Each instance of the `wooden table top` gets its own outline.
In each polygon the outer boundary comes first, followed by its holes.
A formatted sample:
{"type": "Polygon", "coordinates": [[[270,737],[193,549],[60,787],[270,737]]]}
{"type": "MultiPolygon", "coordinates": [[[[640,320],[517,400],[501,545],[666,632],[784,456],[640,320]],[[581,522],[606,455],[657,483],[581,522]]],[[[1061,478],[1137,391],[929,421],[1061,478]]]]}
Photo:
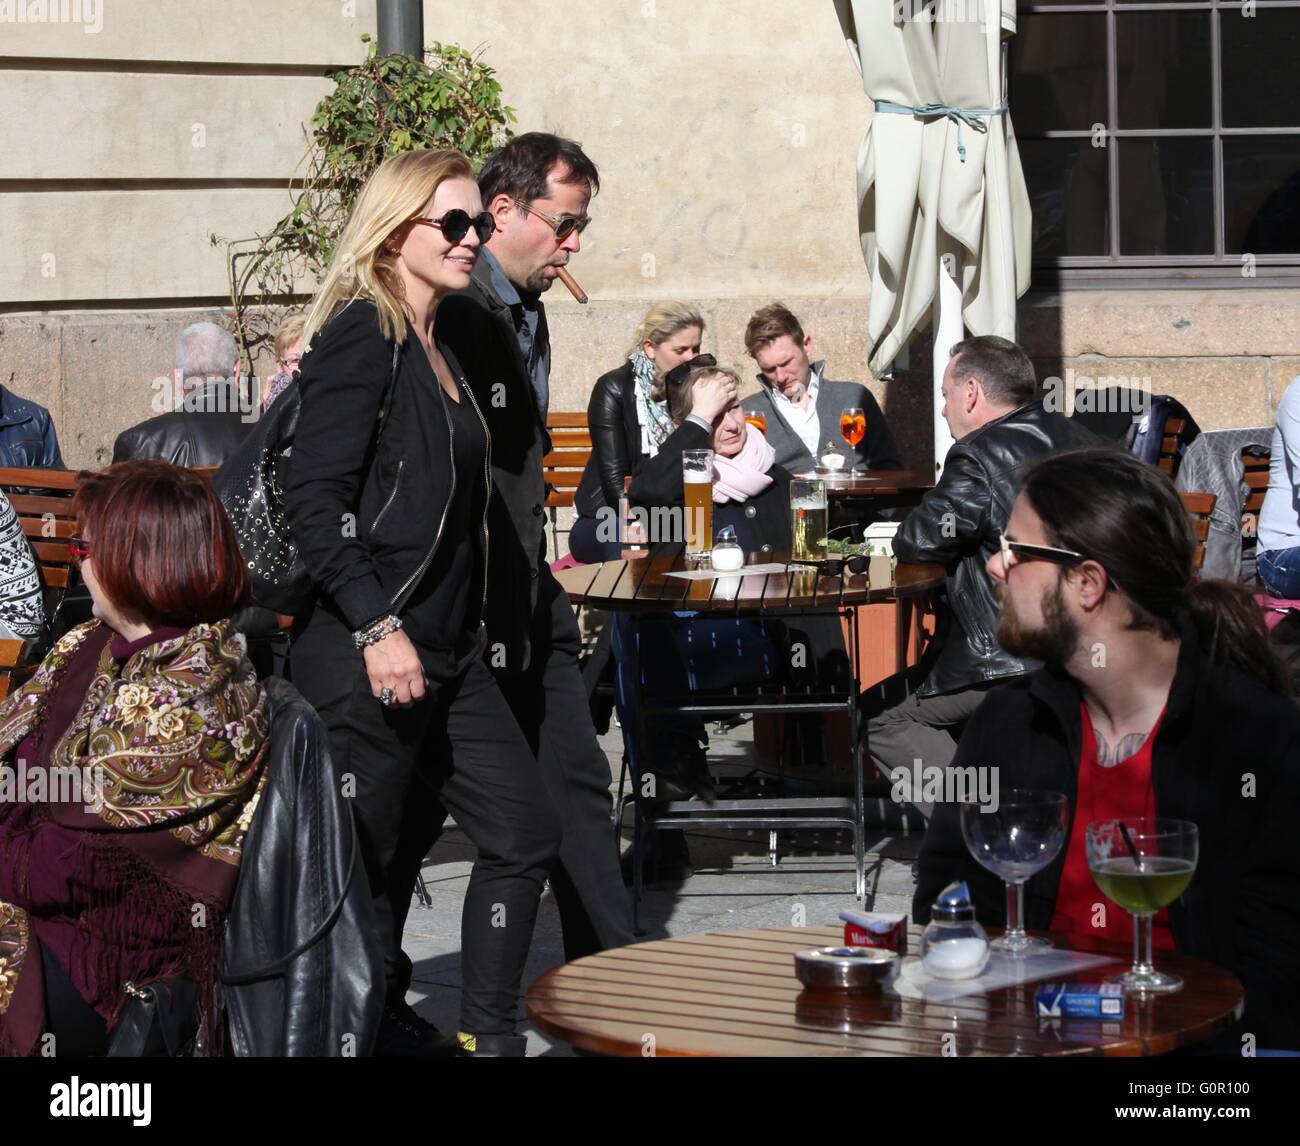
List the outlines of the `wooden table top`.
{"type": "Polygon", "coordinates": [[[894,495],[907,492],[923,492],[933,488],[935,484],[934,475],[924,471],[904,470],[895,471],[883,470],[871,470],[863,472],[827,474],[808,472],[792,475],[800,479],[812,478],[826,481],[827,493],[830,499],[883,495],[894,495]]]}
{"type": "MultiPolygon", "coordinates": [[[[689,579],[667,576],[671,571],[691,568],[681,555],[608,562],[562,570],[555,575],[571,602],[608,610],[647,612],[691,610],[715,613],[831,608],[878,603],[930,592],[944,583],[942,566],[898,564],[892,583],[872,585],[866,574],[844,572],[836,576],[817,576],[816,570],[750,575],[718,573],[708,579],[689,579]]],[[[788,554],[753,555],[750,564],[785,563],[788,554]]]]}
{"type": "MultiPolygon", "coordinates": [[[[1241,1014],[1243,989],[1232,974],[1205,962],[1163,951],[1157,954],[1157,967],[1184,977],[1182,992],[1141,1000],[1129,995],[1123,1020],[1039,1019],[1033,1013],[1033,982],[945,1003],[872,994],[850,997],[824,992],[805,992],[794,973],[793,956],[796,951],[842,943],[841,927],[806,927],[699,934],[612,949],[548,971],[528,991],[528,1015],[542,1031],[587,1050],[617,1056],[707,1056],[717,1057],[796,1056],[1136,1056],[1161,1054],[1202,1041],[1231,1024],[1241,1014]]],[[[1055,937],[1058,947],[1111,954],[1121,961],[1074,977],[1086,979],[1125,969],[1132,955],[1126,949],[1073,937],[1055,937]]],[[[919,952],[921,927],[909,929],[909,953],[919,952]]]]}

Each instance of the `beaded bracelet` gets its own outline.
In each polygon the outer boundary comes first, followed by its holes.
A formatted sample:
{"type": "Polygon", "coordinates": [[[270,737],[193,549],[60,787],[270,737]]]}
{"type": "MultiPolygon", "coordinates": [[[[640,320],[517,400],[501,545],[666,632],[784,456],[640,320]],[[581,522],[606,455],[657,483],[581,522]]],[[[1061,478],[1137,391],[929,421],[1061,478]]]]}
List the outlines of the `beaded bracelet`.
{"type": "Polygon", "coordinates": [[[402,622],[400,618],[392,614],[388,614],[372,622],[368,625],[354,632],[353,636],[356,647],[360,649],[376,643],[402,628],[402,622]]]}

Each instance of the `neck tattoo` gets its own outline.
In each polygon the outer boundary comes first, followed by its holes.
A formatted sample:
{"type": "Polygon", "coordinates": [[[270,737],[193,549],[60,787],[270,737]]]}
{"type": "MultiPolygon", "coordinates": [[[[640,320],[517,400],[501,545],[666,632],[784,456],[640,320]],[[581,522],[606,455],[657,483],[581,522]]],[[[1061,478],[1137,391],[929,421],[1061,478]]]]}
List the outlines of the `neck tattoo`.
{"type": "Polygon", "coordinates": [[[1099,731],[1094,728],[1094,735],[1097,747],[1097,764],[1104,768],[1114,767],[1135,754],[1144,744],[1150,733],[1132,733],[1123,737],[1113,746],[1109,744],[1099,731]]]}

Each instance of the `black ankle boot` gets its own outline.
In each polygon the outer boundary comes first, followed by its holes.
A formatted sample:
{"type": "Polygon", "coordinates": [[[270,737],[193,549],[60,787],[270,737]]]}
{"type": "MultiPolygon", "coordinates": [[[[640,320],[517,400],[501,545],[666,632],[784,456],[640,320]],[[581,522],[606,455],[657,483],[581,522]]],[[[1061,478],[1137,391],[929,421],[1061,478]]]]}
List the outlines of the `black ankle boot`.
{"type": "Polygon", "coordinates": [[[407,1058],[412,1057],[460,1057],[457,1041],[453,1037],[442,1034],[433,1024],[422,1018],[403,1000],[390,999],[385,1004],[373,1052],[375,1057],[407,1058]]]}

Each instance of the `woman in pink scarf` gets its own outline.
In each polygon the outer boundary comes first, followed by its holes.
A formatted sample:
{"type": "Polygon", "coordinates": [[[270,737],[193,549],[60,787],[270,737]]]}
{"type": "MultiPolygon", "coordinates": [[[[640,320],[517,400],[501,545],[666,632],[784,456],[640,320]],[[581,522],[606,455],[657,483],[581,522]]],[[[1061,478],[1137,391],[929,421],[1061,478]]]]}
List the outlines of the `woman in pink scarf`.
{"type": "MultiPolygon", "coordinates": [[[[684,510],[681,452],[691,449],[714,450],[713,525],[715,536],[730,525],[751,562],[787,557],[792,543],[789,503],[790,474],[775,463],[775,452],[762,433],[747,424],[736,396],[737,372],[716,366],[711,356],[676,367],[666,375],[669,409],[676,427],[655,456],[643,463],[628,491],[632,505],[650,510],[666,507],[684,510]]],[[[630,674],[632,640],[638,640],[642,683],[646,691],[693,692],[762,682],[797,684],[847,670],[848,664],[838,620],[821,615],[778,622],[695,617],[688,612],[666,623],[636,623],[626,614],[616,615],[613,644],[619,668],[617,698],[624,729],[635,729],[637,690],[630,674]],[[803,658],[789,655],[796,642],[806,651],[803,658]]],[[[663,798],[714,797],[706,757],[707,736],[698,718],[657,716],[650,743],[628,742],[642,772],[656,773],[656,792],[663,798]]],[[[649,832],[648,879],[680,878],[691,874],[685,840],[679,832],[649,832]]],[[[652,555],[679,553],[685,545],[680,536],[650,537],[652,555]]],[[[804,746],[820,753],[820,725],[815,718],[804,746]]],[[[649,523],[681,520],[680,514],[648,513],[649,523]]]]}
{"type": "MultiPolygon", "coordinates": [[[[769,553],[790,549],[789,473],[775,464],[775,452],[763,434],[749,426],[734,391],[740,382],[736,371],[714,366],[711,356],[706,361],[694,360],[670,371],[665,379],[669,409],[676,427],[654,458],[645,462],[630,486],[629,499],[634,506],[682,506],[682,451],[708,448],[714,450],[713,527],[715,535],[730,525],[746,554],[769,553]]],[[[653,555],[680,552],[684,543],[682,537],[651,538],[653,555]]]]}

